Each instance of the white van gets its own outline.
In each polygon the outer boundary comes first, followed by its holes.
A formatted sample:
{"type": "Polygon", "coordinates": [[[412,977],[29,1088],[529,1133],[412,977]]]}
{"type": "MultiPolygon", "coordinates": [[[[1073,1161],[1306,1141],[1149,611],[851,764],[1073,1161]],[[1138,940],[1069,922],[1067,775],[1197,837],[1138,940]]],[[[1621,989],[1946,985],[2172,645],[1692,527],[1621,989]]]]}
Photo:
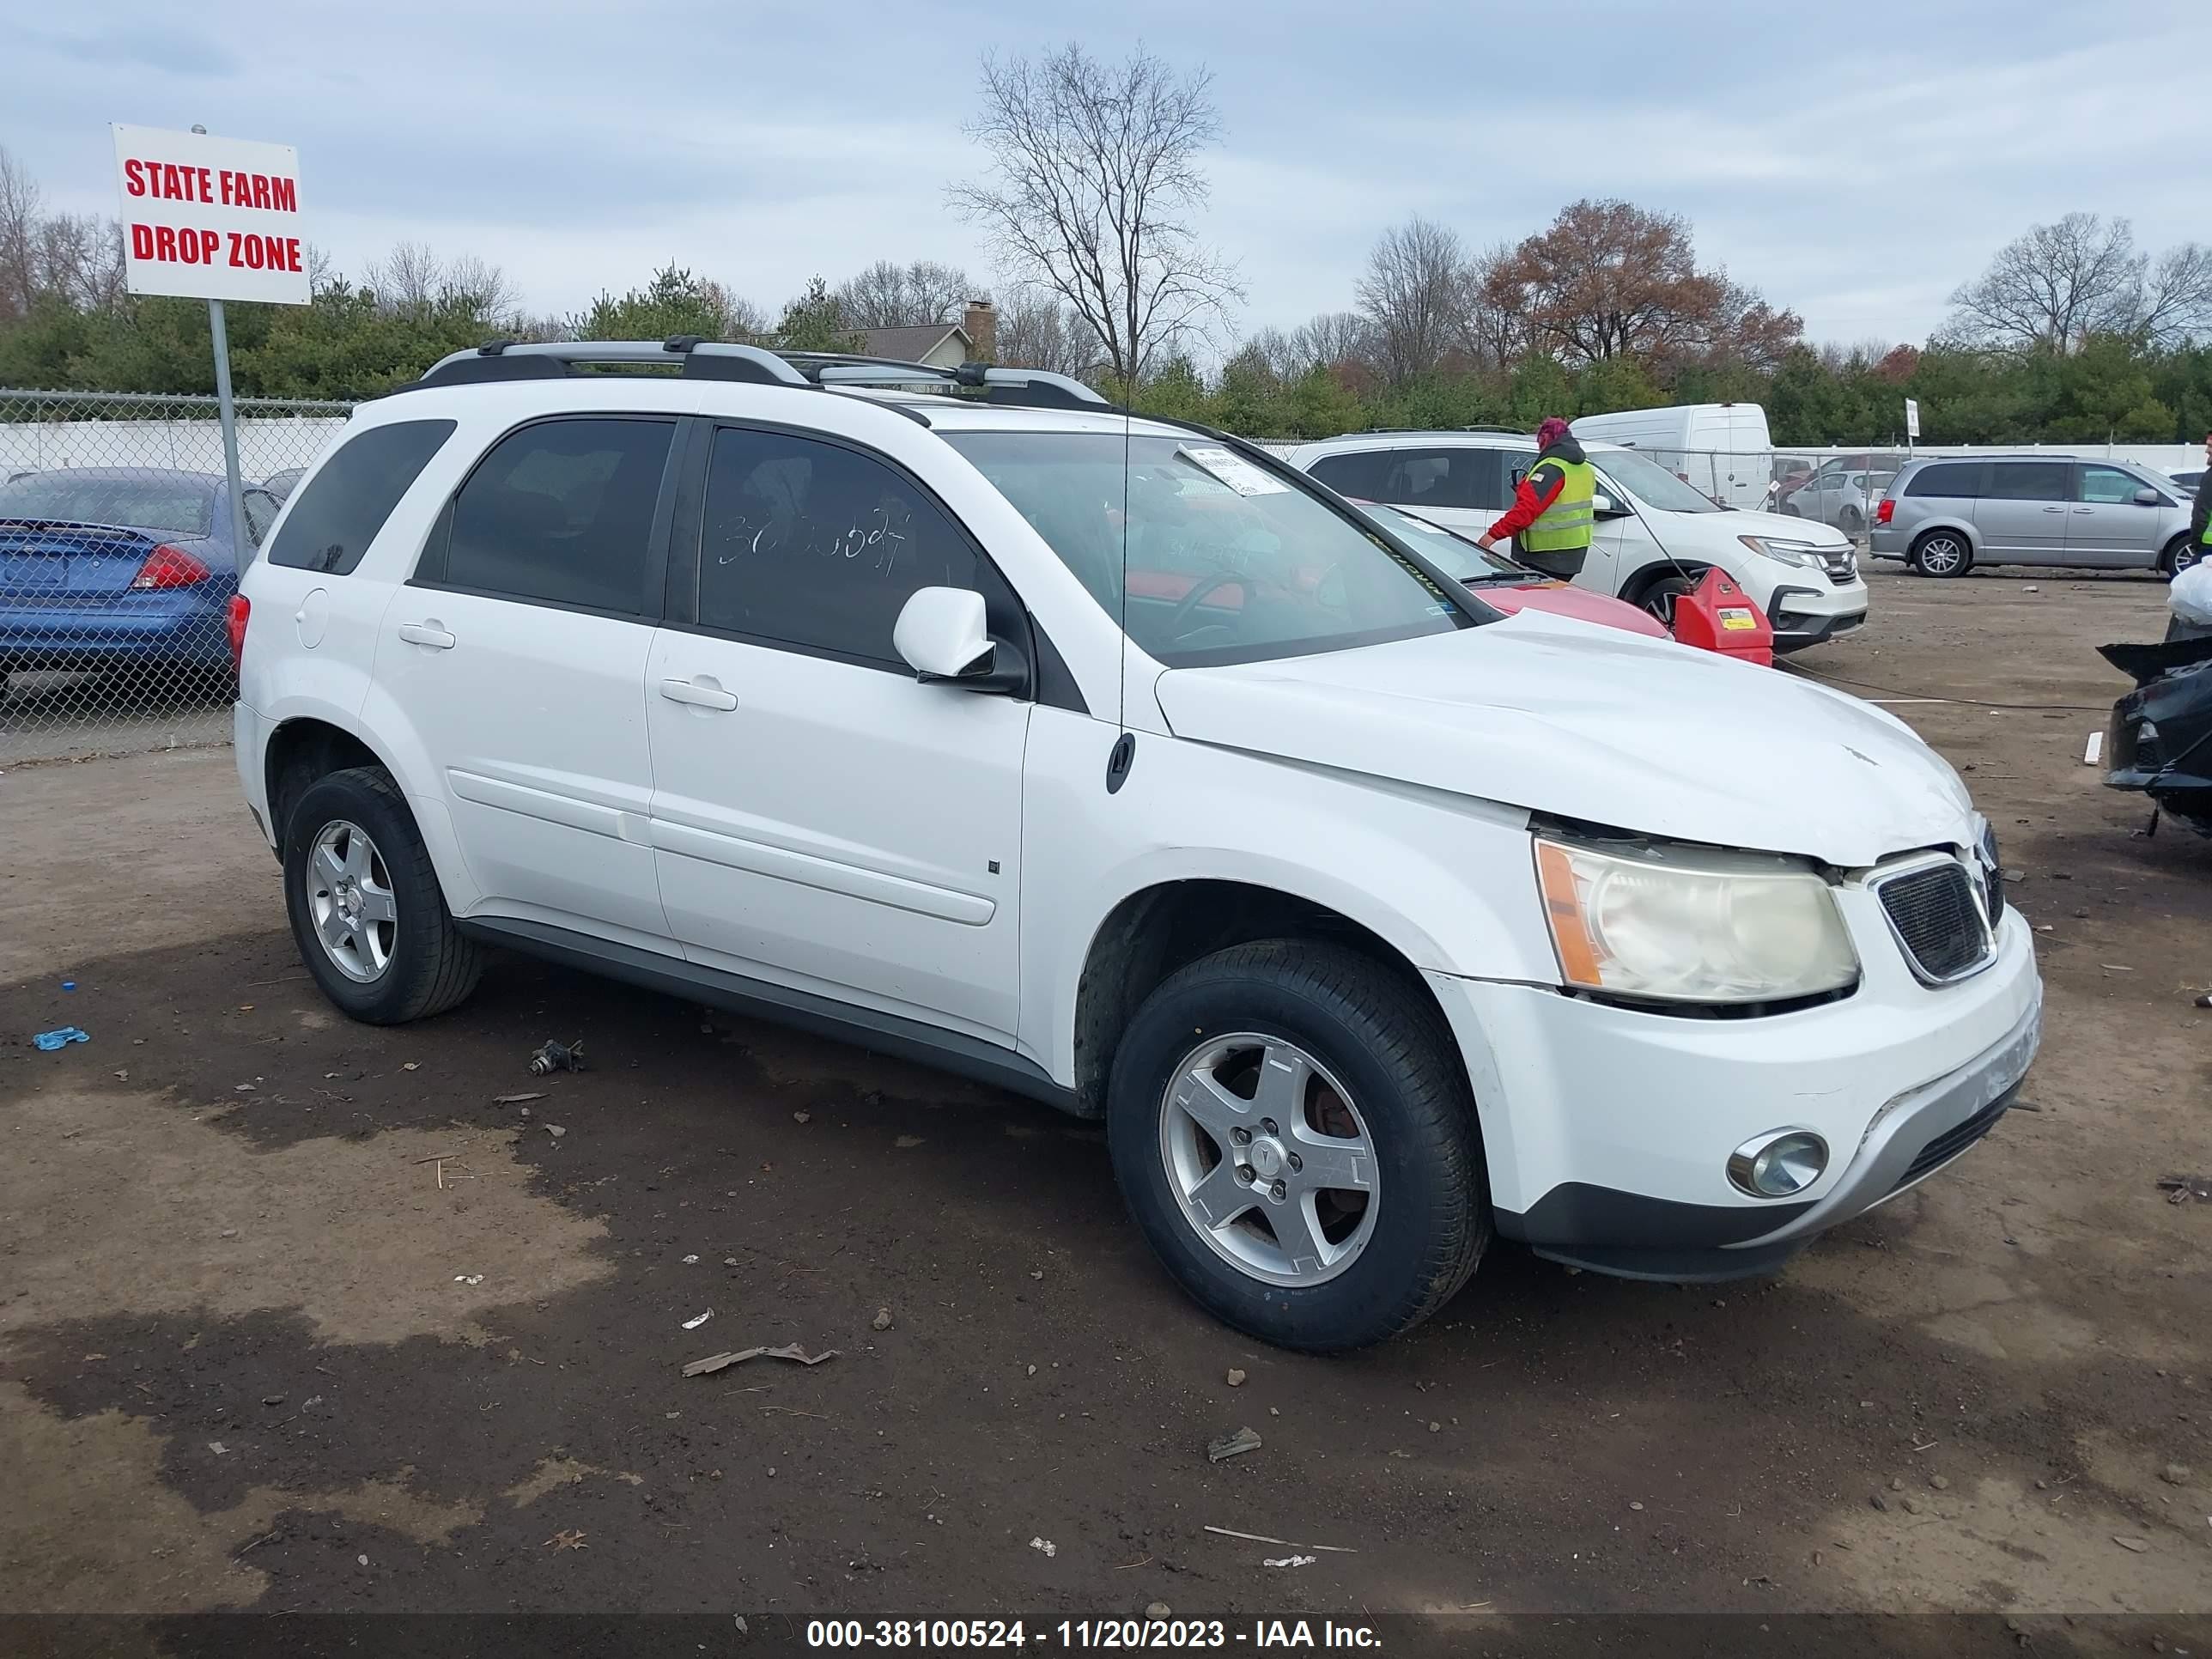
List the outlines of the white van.
{"type": "Polygon", "coordinates": [[[1755,403],[1725,403],[1673,406],[1582,416],[1570,423],[1574,434],[1586,444],[1596,441],[1634,447],[1721,504],[1755,511],[1766,505],[1771,477],[1771,441],[1764,407],[1755,403]]]}
{"type": "MultiPolygon", "coordinates": [[[[1777,653],[1797,650],[1857,627],[1864,621],[1869,598],[1851,542],[1832,525],[1721,506],[1639,449],[1591,441],[1584,447],[1599,478],[1591,551],[1575,585],[1637,603],[1671,628],[1674,603],[1715,566],[1725,571],[1761,606],[1773,625],[1777,653]]],[[[1299,446],[1286,454],[1290,463],[1346,497],[1399,507],[1457,532],[1478,537],[1511,504],[1516,486],[1534,462],[1537,448],[1531,437],[1498,430],[1369,432],[1299,446]]]]}

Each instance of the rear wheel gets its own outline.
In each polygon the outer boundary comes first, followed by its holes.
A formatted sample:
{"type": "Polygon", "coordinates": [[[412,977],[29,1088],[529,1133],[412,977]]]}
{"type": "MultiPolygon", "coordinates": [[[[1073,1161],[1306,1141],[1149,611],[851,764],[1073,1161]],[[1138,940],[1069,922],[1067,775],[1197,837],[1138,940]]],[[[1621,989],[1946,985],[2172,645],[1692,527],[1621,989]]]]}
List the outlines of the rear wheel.
{"type": "Polygon", "coordinates": [[[2204,556],[2203,544],[2193,540],[2185,533],[2173,538],[2162,554],[2160,568],[2170,578],[2178,575],[2202,561],[2204,556]]]}
{"type": "Polygon", "coordinates": [[[381,769],[356,768],[331,774],[309,785],[294,806],[284,830],[286,908],[304,963],[327,998],[351,1018],[373,1024],[399,1024],[443,1012],[466,998],[481,973],[478,951],[454,927],[426,848],[398,786],[381,769]]]}
{"type": "Polygon", "coordinates": [[[1856,538],[1864,531],[1864,519],[1855,507],[1846,506],[1840,512],[1838,521],[1838,526],[1846,536],[1856,538]]]}
{"type": "Polygon", "coordinates": [[[1447,1029],[1417,987],[1354,951],[1301,941],[1272,941],[1233,948],[1188,965],[1160,985],[1133,1018],[1116,1052],[1109,1095],[1109,1136],[1118,1182],[1152,1249],[1184,1290],[1220,1320],[1262,1340],[1311,1352],[1340,1351],[1376,1342],[1421,1322],[1466,1281],[1486,1246],[1492,1226],[1473,1104],[1447,1029]]]}
{"type": "Polygon", "coordinates": [[[1937,577],[1954,577],[1962,575],[1972,567],[1972,550],[1963,537],[1954,531],[1940,530],[1928,532],[1914,542],[1908,554],[1907,563],[1917,574],[1937,577]]]}

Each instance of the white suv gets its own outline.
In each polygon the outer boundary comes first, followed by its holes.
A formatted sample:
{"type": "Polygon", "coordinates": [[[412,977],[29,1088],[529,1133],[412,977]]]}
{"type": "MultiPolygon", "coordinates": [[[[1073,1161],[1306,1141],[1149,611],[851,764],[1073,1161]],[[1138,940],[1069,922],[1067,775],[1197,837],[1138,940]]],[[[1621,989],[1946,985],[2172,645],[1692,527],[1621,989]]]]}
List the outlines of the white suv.
{"type": "Polygon", "coordinates": [[[306,965],[339,1009],[377,1024],[430,1016],[467,995],[493,943],[927,1060],[1106,1121],[1114,1166],[1138,1223],[1173,1276],[1218,1317],[1270,1342],[1344,1349],[1409,1328],[1463,1283],[1494,1232],[1601,1271],[1679,1279],[1756,1273],[1957,1156],[2005,1110],[2036,1046],[2040,994],[2027,927],[2002,906],[1992,842],[1954,771],[1893,718],[1826,689],[1665,642],[1526,610],[1507,617],[1292,468],[1204,428],[1123,416],[1073,382],[1015,370],[945,371],[678,342],[489,349],[442,362],[417,387],[366,406],[289,501],[235,605],[237,760],[246,797],[283,861],[289,913],[306,965]],[[646,359],[682,374],[574,372],[646,359]]]}
{"type": "MultiPolygon", "coordinates": [[[[1590,441],[1583,446],[1598,477],[1592,546],[1576,585],[1637,604],[1671,627],[1674,601],[1716,566],[1728,574],[1757,602],[1771,621],[1778,654],[1817,644],[1863,624],[1869,597],[1851,542],[1832,525],[1723,507],[1633,447],[1590,441]]],[[[1534,440],[1498,428],[1467,430],[1370,432],[1300,446],[1287,453],[1291,463],[1346,496],[1401,507],[1455,530],[1480,535],[1510,506],[1516,487],[1535,462],[1534,440]]]]}

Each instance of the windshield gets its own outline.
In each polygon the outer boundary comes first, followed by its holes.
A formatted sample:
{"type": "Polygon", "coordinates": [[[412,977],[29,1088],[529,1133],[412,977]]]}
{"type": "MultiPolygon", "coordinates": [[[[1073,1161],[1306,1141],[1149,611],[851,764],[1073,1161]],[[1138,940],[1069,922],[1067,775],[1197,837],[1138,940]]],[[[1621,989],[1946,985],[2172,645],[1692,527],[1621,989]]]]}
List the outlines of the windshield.
{"type": "Polygon", "coordinates": [[[188,478],[125,477],[52,472],[25,477],[0,486],[0,518],[50,520],[147,529],[198,537],[209,534],[211,526],[212,489],[188,478]]]}
{"type": "Polygon", "coordinates": [[[1483,550],[1474,540],[1425,519],[1388,505],[1354,501],[1357,510],[1401,537],[1448,574],[1465,581],[1488,581],[1530,579],[1539,574],[1496,552],[1483,550]]]}
{"type": "Polygon", "coordinates": [[[1198,434],[1185,437],[1058,432],[946,433],[945,437],[1014,505],[1109,615],[1124,614],[1129,639],[1170,667],[1261,660],[1378,643],[1468,627],[1474,619],[1414,566],[1311,495],[1198,434]]]}
{"type": "Polygon", "coordinates": [[[1590,456],[1594,466],[1617,483],[1620,490],[1641,506],[1656,510],[1681,513],[1715,513],[1727,510],[1668,470],[1632,450],[1607,450],[1590,456]]]}

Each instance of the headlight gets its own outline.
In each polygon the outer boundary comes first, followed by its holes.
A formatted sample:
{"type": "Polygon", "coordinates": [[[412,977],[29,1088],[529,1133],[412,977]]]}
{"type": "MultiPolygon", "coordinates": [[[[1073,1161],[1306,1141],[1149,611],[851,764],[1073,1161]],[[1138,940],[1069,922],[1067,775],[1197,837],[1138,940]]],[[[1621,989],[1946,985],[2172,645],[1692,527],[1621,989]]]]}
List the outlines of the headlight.
{"type": "Polygon", "coordinates": [[[1826,882],[1783,857],[1662,846],[1638,851],[1607,851],[1539,836],[1534,846],[1540,885],[1562,974],[1570,986],[1630,997],[1711,1004],[1790,1000],[1840,989],[1856,981],[1858,961],[1826,882]]]}
{"type": "Polygon", "coordinates": [[[1838,550],[1814,544],[1750,534],[1738,536],[1740,543],[1753,552],[1787,563],[1808,568],[1820,568],[1826,558],[1832,556],[1838,550]]]}

